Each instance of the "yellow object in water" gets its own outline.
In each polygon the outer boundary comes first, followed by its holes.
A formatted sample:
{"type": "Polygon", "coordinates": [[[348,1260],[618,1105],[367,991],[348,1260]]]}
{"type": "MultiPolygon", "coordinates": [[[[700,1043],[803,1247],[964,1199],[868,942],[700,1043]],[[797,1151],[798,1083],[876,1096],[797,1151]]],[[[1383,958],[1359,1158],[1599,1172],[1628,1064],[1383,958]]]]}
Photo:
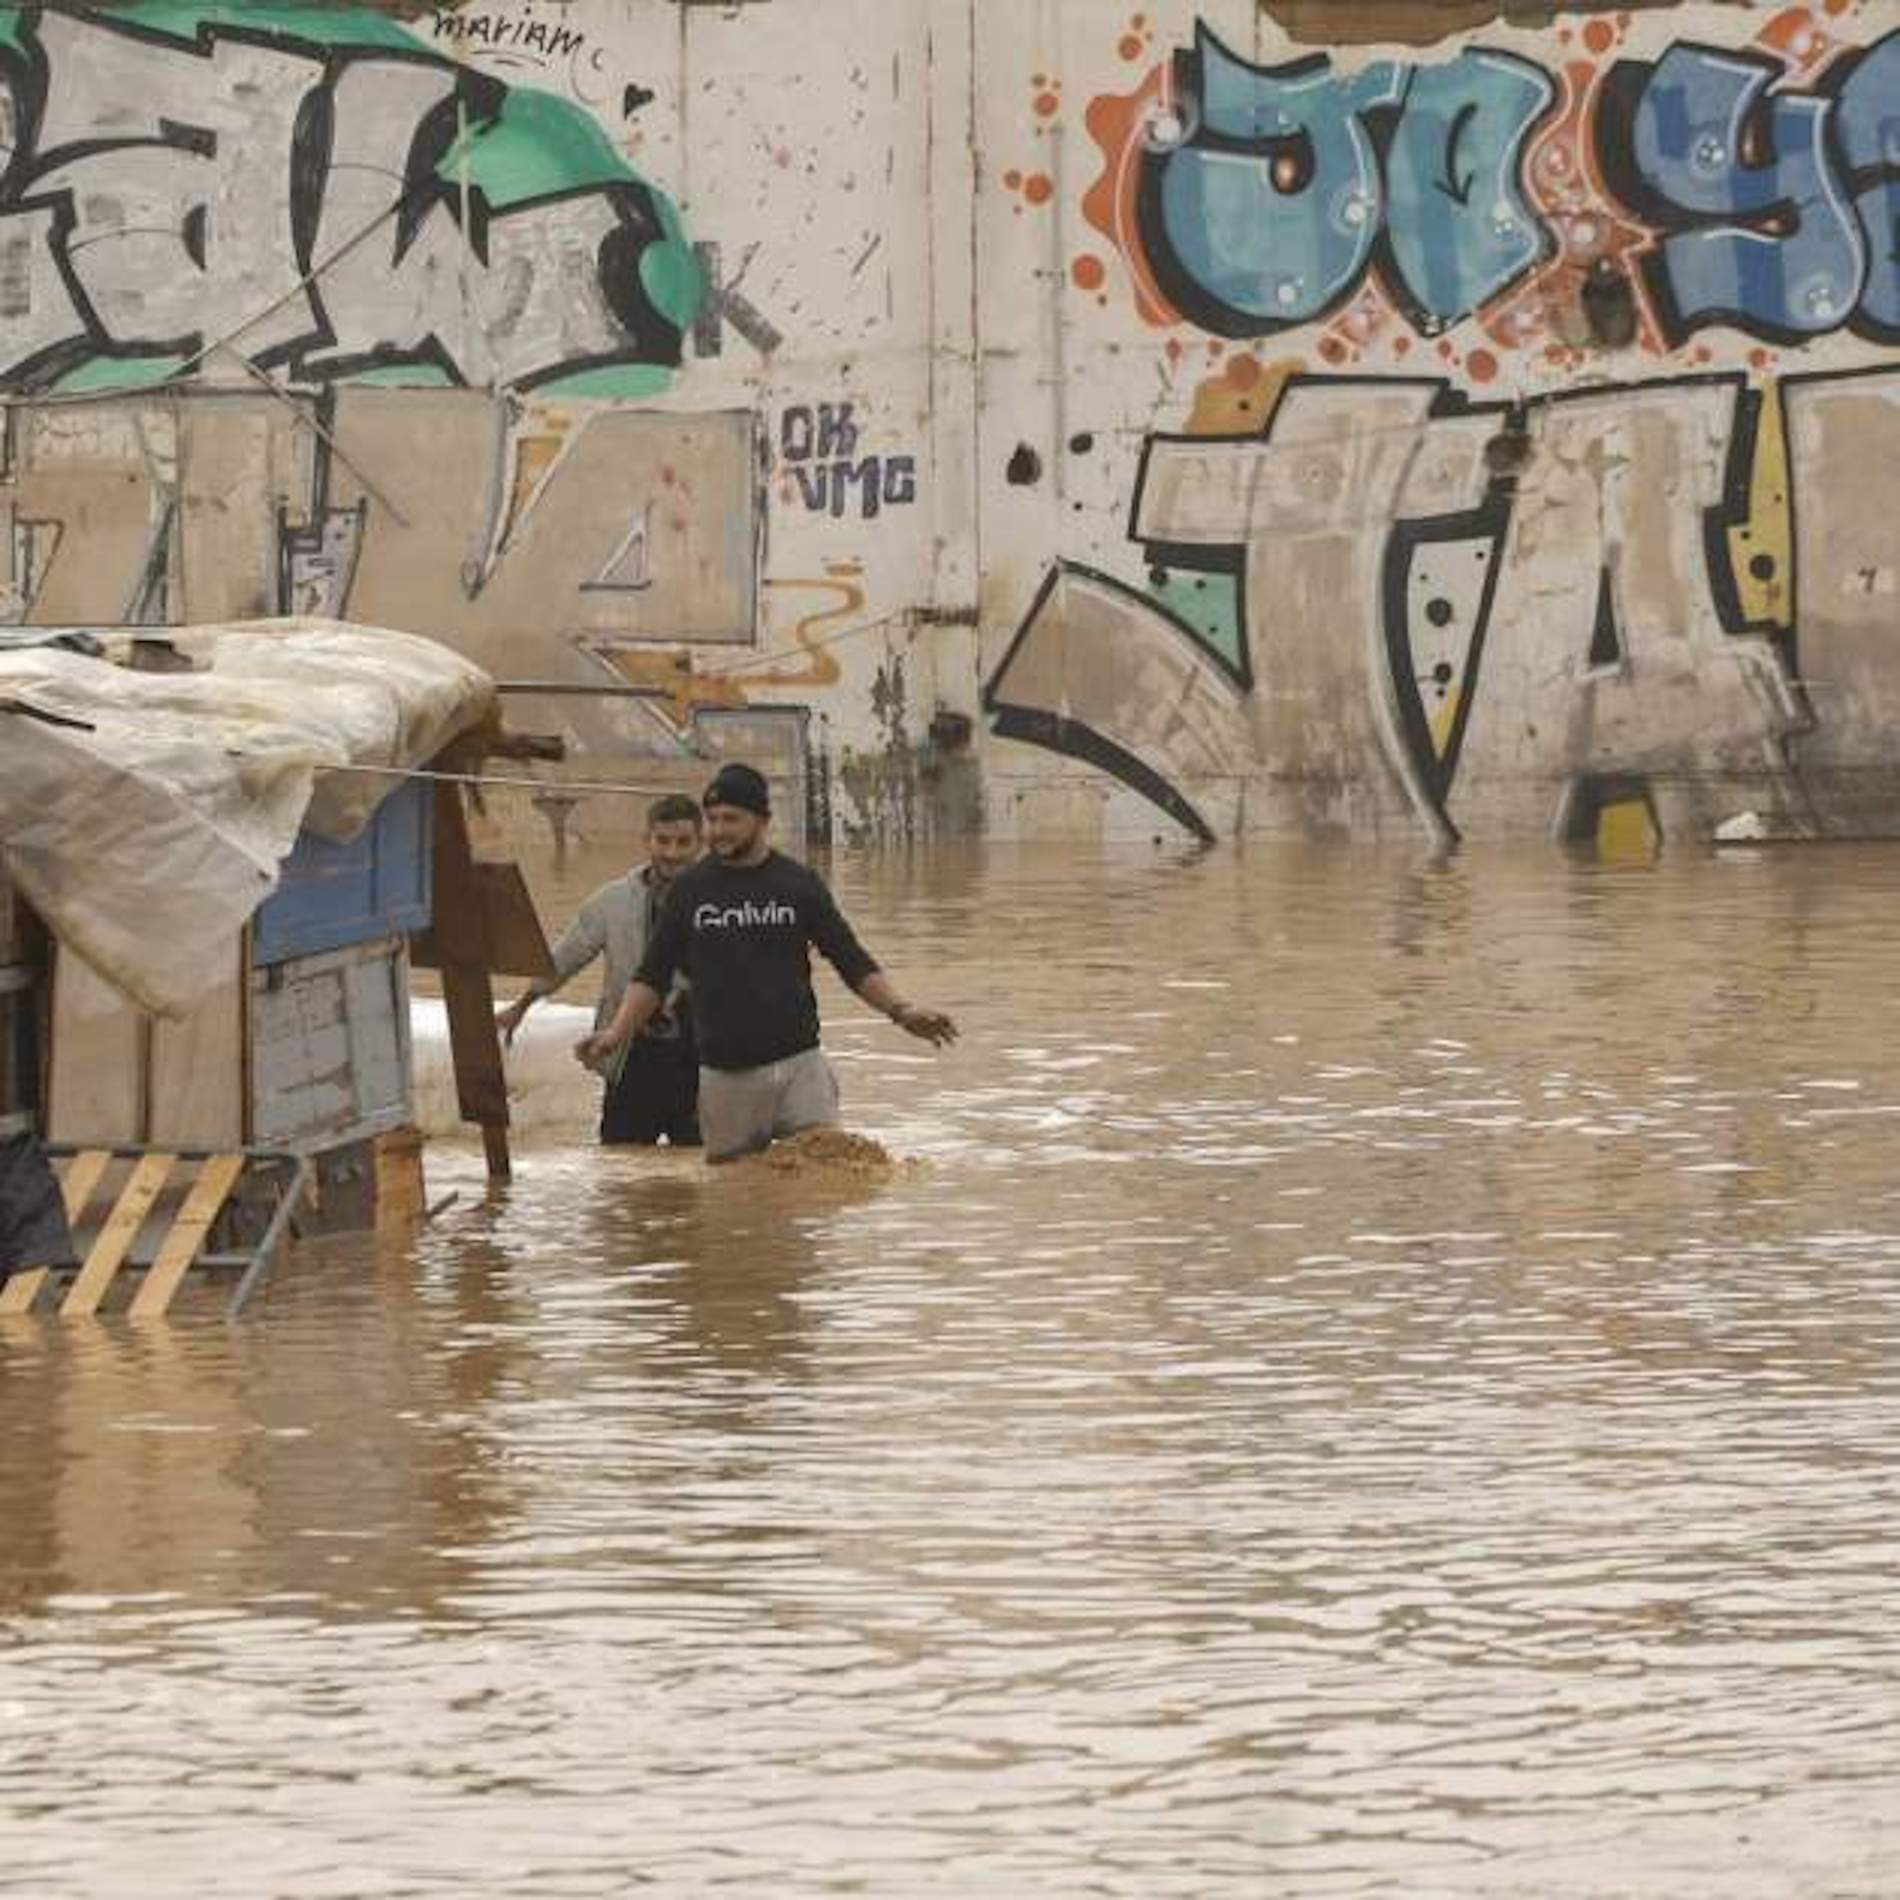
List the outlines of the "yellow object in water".
{"type": "Polygon", "coordinates": [[[1596,848],[1600,858],[1619,860],[1646,859],[1654,856],[1660,847],[1660,834],[1647,799],[1633,798],[1606,804],[1598,811],[1596,826],[1596,848]]]}

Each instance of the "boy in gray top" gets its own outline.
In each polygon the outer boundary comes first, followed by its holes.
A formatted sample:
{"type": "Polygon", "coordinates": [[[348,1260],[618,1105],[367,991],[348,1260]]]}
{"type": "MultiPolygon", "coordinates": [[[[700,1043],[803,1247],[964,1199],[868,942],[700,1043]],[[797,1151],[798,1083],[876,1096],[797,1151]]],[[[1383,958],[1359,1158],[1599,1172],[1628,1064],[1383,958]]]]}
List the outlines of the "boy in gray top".
{"type": "MultiPolygon", "coordinates": [[[[664,895],[675,875],[700,858],[702,839],[702,813],[693,799],[676,794],[657,799],[649,809],[646,838],[648,861],[593,891],[552,949],[553,979],[535,984],[497,1016],[505,1040],[510,1041],[534,1001],[559,989],[598,956],[605,960],[595,1028],[610,1023],[645,954],[664,895]]],[[[663,1008],[637,1037],[619,1046],[596,1066],[606,1084],[599,1135],[602,1143],[700,1145],[697,1110],[699,1060],[684,985],[674,985],[663,1008]]]]}

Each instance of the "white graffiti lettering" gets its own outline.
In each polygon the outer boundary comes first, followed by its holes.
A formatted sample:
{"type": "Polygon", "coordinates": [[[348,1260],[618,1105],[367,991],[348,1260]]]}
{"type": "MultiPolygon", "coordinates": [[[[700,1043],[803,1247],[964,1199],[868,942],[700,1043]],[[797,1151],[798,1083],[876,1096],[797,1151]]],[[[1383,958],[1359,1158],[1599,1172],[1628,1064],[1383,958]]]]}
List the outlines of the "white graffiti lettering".
{"type": "Polygon", "coordinates": [[[682,327],[649,300],[638,259],[648,244],[671,241],[648,188],[633,180],[565,179],[557,147],[542,164],[510,172],[507,196],[492,197],[480,141],[510,110],[502,82],[431,55],[352,45],[330,51],[297,35],[202,28],[191,42],[124,30],[108,18],[42,10],[21,15],[17,45],[0,44],[12,139],[0,219],[0,382],[41,388],[91,358],[223,354],[320,382],[369,369],[419,363],[469,385],[530,385],[574,369],[621,362],[677,363],[682,327]]]}
{"type": "Polygon", "coordinates": [[[1837,566],[1844,511],[1853,508],[1856,568],[1879,575],[1900,567],[1900,526],[1876,498],[1834,492],[1861,444],[1899,439],[1900,377],[1793,378],[1763,394],[1737,376],[1714,375],[1472,409],[1452,405],[1432,380],[1294,379],[1259,435],[1150,437],[1132,527],[1163,587],[1174,567],[1218,579],[1236,608],[1228,644],[1137,587],[1069,562],[1052,571],[984,694],[1000,733],[1097,762],[1206,839],[1255,823],[1369,830],[1410,818],[1445,837],[1536,822],[1561,836],[1586,835],[1604,809],[1641,807],[1658,830],[1705,828],[1722,809],[1822,810],[1833,793],[1824,771],[1864,771],[1874,736],[1810,706],[1800,683],[1866,672],[1857,654],[1883,603],[1797,579],[1837,566]],[[1828,522],[1829,554],[1796,559],[1794,523],[1828,522]],[[1784,437],[1802,448],[1798,478],[1784,455],[1784,437]]]}

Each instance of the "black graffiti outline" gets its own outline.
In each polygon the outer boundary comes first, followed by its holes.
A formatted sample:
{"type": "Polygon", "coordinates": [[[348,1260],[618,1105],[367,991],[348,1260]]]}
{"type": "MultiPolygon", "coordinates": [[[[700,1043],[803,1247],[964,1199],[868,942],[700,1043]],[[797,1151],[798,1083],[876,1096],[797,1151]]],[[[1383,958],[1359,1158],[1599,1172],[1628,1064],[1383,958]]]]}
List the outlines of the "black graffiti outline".
{"type": "Polygon", "coordinates": [[[1052,563],[1008,647],[980,691],[980,708],[992,717],[992,729],[999,737],[1014,739],[1087,763],[1144,797],[1206,845],[1215,843],[1216,833],[1191,800],[1162,773],[1085,722],[1053,710],[1005,700],[998,689],[1048,599],[1068,575],[1076,575],[1138,604],[1167,624],[1201,657],[1208,655],[1206,645],[1180,616],[1145,592],[1093,566],[1064,558],[1052,563]]]}
{"type": "MultiPolygon", "coordinates": [[[[1749,519],[1755,453],[1762,421],[1764,397],[1741,371],[1712,371],[1636,381],[1607,388],[1588,386],[1542,392],[1517,405],[1470,404],[1448,380],[1437,379],[1448,400],[1444,409],[1435,405],[1423,425],[1456,414],[1520,414],[1528,431],[1538,415],[1568,404],[1599,401],[1609,394],[1639,399],[1661,391],[1725,388],[1735,395],[1718,499],[1703,508],[1700,529],[1704,583],[1719,626],[1730,636],[1761,638],[1773,651],[1798,710],[1812,717],[1797,656],[1798,622],[1787,626],[1745,613],[1727,537],[1749,519]]],[[[1496,584],[1503,564],[1494,554],[1466,669],[1467,691],[1458,711],[1437,801],[1438,813],[1456,838],[1450,803],[1456,784],[1456,759],[1479,680],[1477,661],[1489,629],[1496,584]]],[[[1496,550],[1504,552],[1516,507],[1515,484],[1494,482],[1480,508],[1431,522],[1475,524],[1465,532],[1484,533],[1480,523],[1496,509],[1496,550]]],[[[1395,663],[1399,645],[1392,628],[1404,614],[1403,565],[1397,569],[1398,594],[1393,595],[1394,570],[1389,557],[1382,581],[1382,607],[1395,687],[1416,693],[1415,677],[1395,663]]],[[[1420,723],[1407,732],[1422,782],[1433,782],[1433,753],[1419,703],[1420,723]]],[[[1785,586],[1791,603],[1795,597],[1795,546],[1791,533],[1785,586]]],[[[1598,599],[1592,602],[1592,628],[1610,572],[1600,568],[1598,599]]],[[[1408,547],[1439,536],[1421,533],[1403,537],[1408,547]]],[[[1788,502],[1791,522],[1795,485],[1790,471],[1788,502]]],[[[1412,524],[1394,522],[1394,541],[1412,524]]],[[[1294,378],[1289,388],[1300,382],[1325,378],[1294,378]]]]}
{"type": "MultiPolygon", "coordinates": [[[[1483,498],[1475,508],[1431,517],[1395,517],[1389,526],[1381,557],[1378,597],[1389,685],[1413,779],[1441,819],[1452,842],[1460,835],[1447,810],[1465,732],[1476,699],[1484,649],[1503,564],[1501,558],[1516,496],[1513,474],[1494,471],[1483,498]],[[1414,551],[1427,545],[1488,538],[1491,550],[1466,650],[1458,703],[1442,755],[1434,745],[1417,670],[1408,609],[1410,564],[1414,551]]],[[[1497,417],[1501,425],[1524,412],[1515,404],[1473,404],[1443,379],[1405,379],[1414,383],[1437,381],[1432,404],[1420,424],[1421,434],[1437,421],[1460,416],[1497,417]]]]}
{"type": "MultiPolygon", "coordinates": [[[[1813,385],[1839,385],[1880,378],[1889,379],[1900,391],[1900,364],[1866,364],[1843,369],[1792,372],[1778,378],[1771,397],[1780,405],[1784,443],[1790,442],[1788,394],[1813,385]]],[[[1801,484],[1794,474],[1791,445],[1786,499],[1789,521],[1787,592],[1791,605],[1798,602],[1801,484]]],[[[1798,658],[1800,625],[1798,613],[1791,611],[1789,628],[1777,645],[1785,645],[1785,661],[1802,709],[1809,715],[1811,729],[1819,725],[1798,658]]]]}
{"type": "MultiPolygon", "coordinates": [[[[1465,724],[1474,705],[1516,498],[1510,476],[1494,474],[1478,507],[1442,516],[1391,519],[1381,551],[1377,595],[1387,672],[1413,783],[1428,796],[1435,825],[1451,843],[1460,835],[1450,812],[1465,724]],[[1406,581],[1411,551],[1422,544],[1494,534],[1494,549],[1467,653],[1461,702],[1442,761],[1431,743],[1406,623],[1406,581]]],[[[1303,388],[1425,386],[1435,393],[1419,429],[1459,416],[1521,417],[1527,430],[1539,412],[1614,395],[1639,400],[1655,392],[1725,388],[1735,395],[1719,497],[1700,511],[1703,578],[1718,623],[1727,634],[1764,639],[1782,669],[1792,703],[1812,728],[1812,711],[1798,665],[1798,620],[1783,626],[1743,612],[1727,534],[1749,519],[1754,456],[1766,400],[1781,402],[1787,386],[1883,375],[1900,381],[1900,368],[1872,364],[1856,372],[1822,371],[1787,377],[1765,397],[1740,371],[1695,372],[1607,387],[1590,386],[1546,392],[1519,403],[1474,403],[1447,378],[1298,375],[1288,379],[1281,403],[1303,388]]],[[[1251,615],[1241,602],[1243,672],[1235,670],[1178,614],[1148,593],[1094,566],[1062,557],[1052,563],[979,697],[997,736],[1039,746],[1094,766],[1135,791],[1206,844],[1216,836],[1192,800],[1161,771],[1072,716],[1003,699],[998,689],[1062,578],[1078,574],[1163,622],[1243,694],[1253,691],[1251,615]]],[[[1179,565],[1210,565],[1208,557],[1240,562],[1244,587],[1246,543],[1174,549],[1179,565]]],[[[1153,440],[1194,443],[1271,441],[1271,424],[1239,435],[1166,435],[1153,440]]],[[[1787,499],[1791,529],[1786,585],[1791,603],[1795,597],[1798,538],[1794,532],[1798,487],[1790,472],[1787,499]]],[[[1144,550],[1169,544],[1147,542],[1133,532],[1150,446],[1145,441],[1128,537],[1144,550]]],[[[1785,772],[1799,782],[1790,744],[1798,731],[1783,741],[1785,772]]]]}
{"type": "Polygon", "coordinates": [[[1265,443],[1269,437],[1266,427],[1228,434],[1155,433],[1144,437],[1128,510],[1126,539],[1142,547],[1151,567],[1178,568],[1230,577],[1236,588],[1237,658],[1232,661],[1193,629],[1190,622],[1150,594],[1141,596],[1188,631],[1198,650],[1244,694],[1253,690],[1252,640],[1248,612],[1246,541],[1232,544],[1177,543],[1144,537],[1137,532],[1149,473],[1149,461],[1157,446],[1265,443]]]}

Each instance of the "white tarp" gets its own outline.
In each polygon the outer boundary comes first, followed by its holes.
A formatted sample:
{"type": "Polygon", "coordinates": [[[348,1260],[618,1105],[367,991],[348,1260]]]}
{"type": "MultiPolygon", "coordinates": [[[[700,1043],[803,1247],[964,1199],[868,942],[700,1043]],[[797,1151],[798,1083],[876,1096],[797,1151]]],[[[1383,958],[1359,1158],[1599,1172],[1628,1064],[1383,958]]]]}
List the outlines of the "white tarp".
{"type": "Polygon", "coordinates": [[[194,671],[146,672],[52,646],[0,647],[0,863],[56,936],[145,1009],[178,1016],[228,973],[225,946],[272,888],[302,825],[341,842],[356,834],[398,780],[360,767],[416,768],[492,709],[495,687],[487,674],[440,643],[404,633],[310,618],[149,631],[191,661],[194,671]]]}
{"type": "MultiPolygon", "coordinates": [[[[591,1130],[601,1114],[601,1079],[575,1059],[574,1048],[594,1027],[592,1006],[553,1001],[540,1002],[529,1014],[505,1052],[505,1072],[512,1137],[591,1130]]],[[[427,1137],[472,1137],[475,1131],[461,1117],[445,1004],[436,997],[413,996],[409,1004],[412,1058],[412,1121],[427,1137]]]]}

